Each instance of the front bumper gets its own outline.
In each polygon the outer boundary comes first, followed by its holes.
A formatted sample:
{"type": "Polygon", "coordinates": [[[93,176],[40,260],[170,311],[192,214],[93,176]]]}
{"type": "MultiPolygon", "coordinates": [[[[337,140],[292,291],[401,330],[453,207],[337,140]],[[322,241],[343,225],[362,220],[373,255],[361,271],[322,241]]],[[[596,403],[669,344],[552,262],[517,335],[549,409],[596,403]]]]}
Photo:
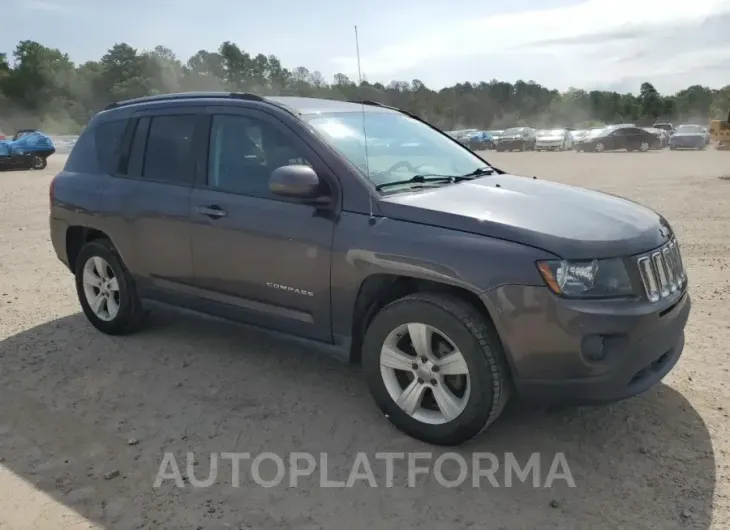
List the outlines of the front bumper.
{"type": "Polygon", "coordinates": [[[669,142],[669,146],[672,148],[699,148],[705,146],[706,144],[705,138],[681,138],[673,137],[669,142]]]}
{"type": "Polygon", "coordinates": [[[545,142],[543,143],[538,141],[536,144],[536,149],[549,150],[558,150],[562,148],[563,143],[558,141],[559,142],[545,142]]]}
{"type": "Polygon", "coordinates": [[[520,149],[525,149],[527,145],[527,142],[523,140],[509,140],[505,141],[501,141],[496,145],[497,149],[513,150],[520,149]]]}
{"type": "Polygon", "coordinates": [[[527,399],[555,403],[588,404],[617,401],[642,393],[659,382],[676,365],[684,346],[684,329],[690,313],[691,301],[686,289],[657,303],[641,302],[635,300],[607,301],[567,300],[555,296],[546,287],[504,286],[484,294],[484,300],[489,308],[503,342],[518,394],[527,399]]]}

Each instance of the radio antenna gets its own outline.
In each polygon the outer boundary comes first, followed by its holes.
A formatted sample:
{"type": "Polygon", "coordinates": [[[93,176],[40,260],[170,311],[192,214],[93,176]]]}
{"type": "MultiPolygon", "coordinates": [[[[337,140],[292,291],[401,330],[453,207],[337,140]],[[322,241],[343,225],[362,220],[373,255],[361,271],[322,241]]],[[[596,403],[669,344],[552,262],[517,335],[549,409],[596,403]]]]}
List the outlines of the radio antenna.
{"type": "MultiPolygon", "coordinates": [[[[358,31],[357,25],[354,26],[358,74],[358,91],[360,96],[363,134],[364,139],[365,161],[365,167],[368,180],[372,183],[370,175],[369,164],[368,141],[366,129],[366,116],[364,100],[362,96],[362,79],[360,55],[358,31]]],[[[373,211],[373,201],[372,194],[369,190],[368,194],[369,202],[369,222],[371,225],[375,223],[375,219],[373,211]]]]}

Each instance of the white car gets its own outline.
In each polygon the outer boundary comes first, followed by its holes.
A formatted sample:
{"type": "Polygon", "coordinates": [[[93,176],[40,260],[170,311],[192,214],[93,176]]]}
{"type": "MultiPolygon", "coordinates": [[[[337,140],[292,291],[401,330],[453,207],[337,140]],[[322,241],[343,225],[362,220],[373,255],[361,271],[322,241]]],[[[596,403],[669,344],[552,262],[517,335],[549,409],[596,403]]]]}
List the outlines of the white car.
{"type": "Polygon", "coordinates": [[[553,129],[549,130],[538,130],[536,134],[536,140],[535,149],[539,151],[548,150],[559,150],[557,151],[569,150],[573,148],[573,138],[570,131],[563,129],[553,129]]]}

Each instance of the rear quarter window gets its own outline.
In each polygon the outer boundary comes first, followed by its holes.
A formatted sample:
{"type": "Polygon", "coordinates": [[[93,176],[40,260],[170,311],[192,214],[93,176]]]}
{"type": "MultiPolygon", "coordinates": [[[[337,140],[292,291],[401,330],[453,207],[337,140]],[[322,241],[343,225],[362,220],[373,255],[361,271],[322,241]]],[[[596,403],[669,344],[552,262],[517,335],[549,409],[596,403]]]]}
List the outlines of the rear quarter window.
{"type": "Polygon", "coordinates": [[[118,174],[120,170],[120,166],[122,158],[122,150],[124,135],[129,120],[124,119],[101,123],[96,127],[95,134],[96,152],[100,170],[109,174],[118,174]]]}

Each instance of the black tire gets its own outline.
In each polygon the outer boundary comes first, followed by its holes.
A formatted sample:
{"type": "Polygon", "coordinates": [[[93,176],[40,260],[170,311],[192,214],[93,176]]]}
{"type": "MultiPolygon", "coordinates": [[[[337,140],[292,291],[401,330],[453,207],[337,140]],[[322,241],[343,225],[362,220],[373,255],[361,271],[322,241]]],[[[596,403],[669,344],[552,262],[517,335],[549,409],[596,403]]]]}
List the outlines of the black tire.
{"type": "Polygon", "coordinates": [[[432,444],[448,446],[462,443],[476,436],[494,422],[502,412],[511,393],[511,381],[501,343],[494,328],[475,307],[456,297],[429,293],[417,293],[392,302],[377,314],[367,330],[363,343],[362,364],[367,384],[377,405],[395,427],[413,438],[432,444]],[[386,338],[393,330],[406,323],[421,323],[434,327],[446,334],[462,353],[468,368],[471,385],[469,397],[464,409],[454,420],[440,424],[429,424],[415,419],[398,406],[387,390],[380,369],[380,352],[386,338]]]}
{"type": "Polygon", "coordinates": [[[30,162],[30,168],[34,170],[44,170],[47,166],[47,159],[38,155],[32,155],[30,162]]]}
{"type": "Polygon", "coordinates": [[[77,294],[84,313],[92,325],[101,332],[111,335],[119,335],[132,333],[138,330],[144,322],[146,314],[139,298],[134,280],[114,247],[108,239],[96,239],[83,246],[76,257],[75,277],[77,294]],[[119,290],[119,311],[112,320],[106,321],[98,317],[91,308],[84,293],[83,280],[84,267],[88,260],[94,257],[100,257],[106,261],[118,282],[119,290]]]}

